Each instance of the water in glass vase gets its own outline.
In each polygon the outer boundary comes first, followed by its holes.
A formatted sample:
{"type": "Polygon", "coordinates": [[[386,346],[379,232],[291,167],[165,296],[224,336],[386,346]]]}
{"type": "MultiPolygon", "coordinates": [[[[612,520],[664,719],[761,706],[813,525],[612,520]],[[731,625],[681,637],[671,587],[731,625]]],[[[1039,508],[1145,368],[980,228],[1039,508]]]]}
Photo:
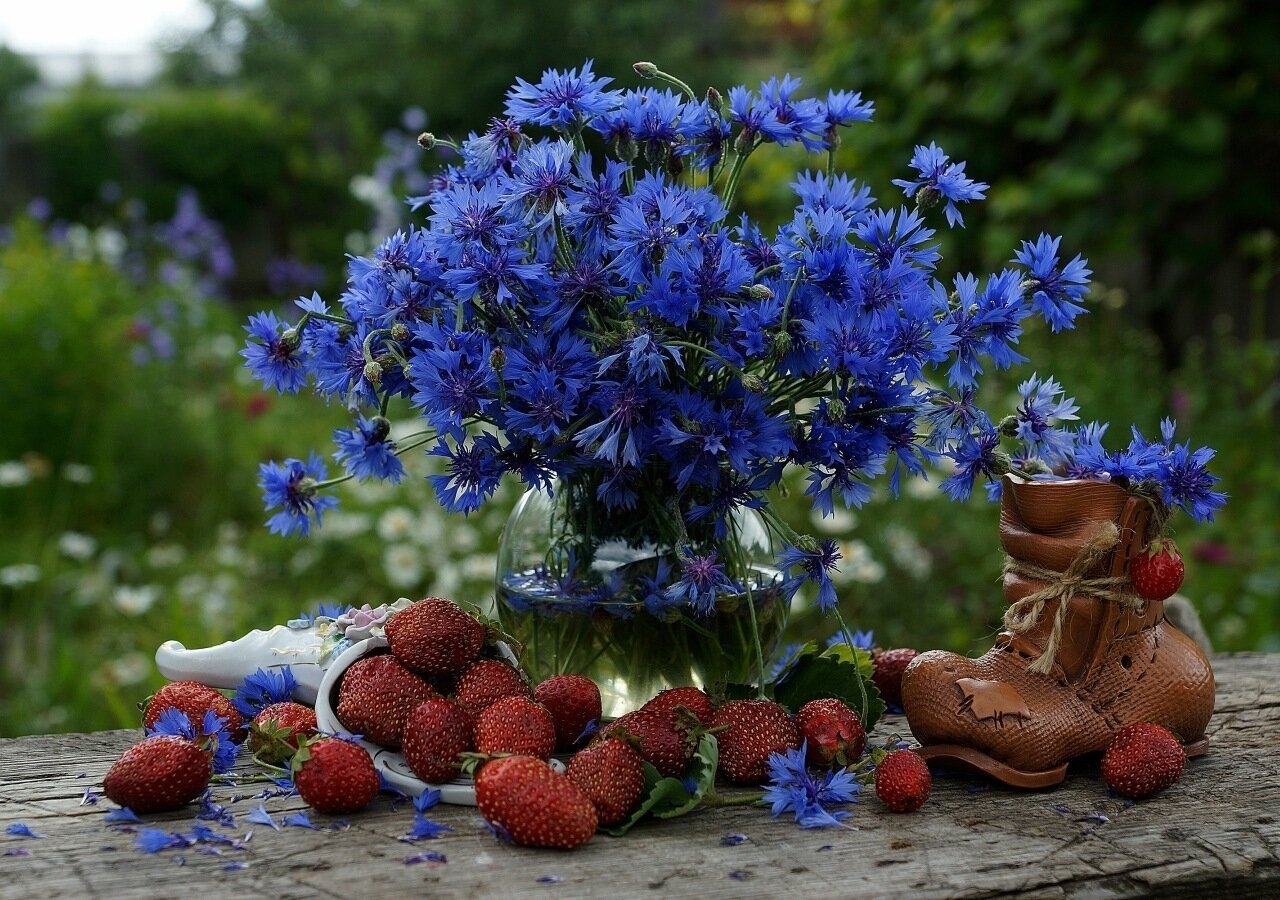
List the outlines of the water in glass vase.
{"type": "Polygon", "coordinates": [[[579,565],[573,551],[557,552],[555,542],[536,528],[538,514],[547,512],[548,500],[534,493],[521,500],[502,536],[496,592],[499,621],[518,647],[521,663],[535,683],[557,673],[583,673],[600,685],[605,717],[613,717],[635,708],[664,688],[694,684],[713,692],[729,684],[757,684],[762,662],[768,660],[781,639],[789,606],[782,596],[767,533],[753,511],[734,525],[734,558],[749,561],[732,590],[717,592],[714,613],[700,615],[663,597],[663,591],[680,577],[676,552],[651,545],[633,546],[619,539],[594,544],[589,561],[579,565]]]}

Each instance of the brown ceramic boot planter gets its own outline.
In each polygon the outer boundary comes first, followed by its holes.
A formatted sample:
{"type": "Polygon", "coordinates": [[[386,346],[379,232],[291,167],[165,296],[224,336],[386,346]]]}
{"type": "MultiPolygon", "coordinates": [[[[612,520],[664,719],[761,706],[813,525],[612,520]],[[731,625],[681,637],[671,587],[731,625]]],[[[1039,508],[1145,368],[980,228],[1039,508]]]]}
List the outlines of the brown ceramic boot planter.
{"type": "Polygon", "coordinates": [[[1128,576],[1129,560],[1152,538],[1151,503],[1107,481],[1032,481],[1006,474],[1002,489],[1001,542],[1008,556],[1005,569],[1006,627],[991,650],[977,660],[938,650],[919,655],[903,674],[903,707],[925,759],[977,771],[1012,787],[1034,789],[1060,784],[1072,759],[1105,749],[1116,731],[1133,722],[1155,722],[1179,735],[1190,757],[1206,752],[1205,729],[1214,706],[1214,681],[1209,661],[1195,643],[1165,619],[1162,601],[1146,601],[1134,594],[1128,576]]]}

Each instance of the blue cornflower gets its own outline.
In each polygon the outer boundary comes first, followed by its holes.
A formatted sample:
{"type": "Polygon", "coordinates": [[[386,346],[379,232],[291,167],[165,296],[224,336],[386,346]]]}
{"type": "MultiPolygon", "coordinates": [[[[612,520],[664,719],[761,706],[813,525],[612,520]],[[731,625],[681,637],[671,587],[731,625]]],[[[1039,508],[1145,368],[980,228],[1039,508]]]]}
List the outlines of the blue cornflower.
{"type": "Polygon", "coordinates": [[[376,416],[372,420],[359,415],[354,429],[336,429],[333,438],[338,449],[334,453],[335,461],[342,463],[346,472],[362,480],[370,478],[399,483],[405,472],[403,465],[396,453],[395,443],[389,438],[390,423],[383,416],[376,416]]]}
{"type": "Polygon", "coordinates": [[[518,298],[554,284],[544,263],[525,261],[524,252],[512,247],[504,247],[491,250],[479,250],[465,255],[458,266],[443,271],[441,278],[454,292],[458,300],[506,305],[514,305],[518,298]]]}
{"type": "Polygon", "coordinates": [[[1087,293],[1091,271],[1088,267],[1088,261],[1077,255],[1063,267],[1059,267],[1058,250],[1061,238],[1042,233],[1034,244],[1024,241],[1021,248],[1015,255],[1015,260],[1029,270],[1029,277],[1024,286],[1031,294],[1032,305],[1042,316],[1054,332],[1073,327],[1075,318],[1085,310],[1080,304],[1087,293]]]}
{"type": "Polygon", "coordinates": [[[984,199],[988,184],[974,181],[964,174],[966,164],[962,162],[952,163],[946,153],[933,142],[928,147],[916,145],[910,165],[918,172],[919,177],[914,180],[893,179],[892,183],[902,188],[908,197],[915,197],[918,207],[928,209],[946,199],[945,214],[949,225],[963,227],[963,218],[955,203],[984,199]]]}
{"type": "Polygon", "coordinates": [[[657,570],[652,577],[641,575],[638,580],[638,588],[637,595],[644,604],[647,612],[656,618],[663,619],[678,603],[667,595],[666,590],[669,585],[672,568],[667,556],[659,556],[657,570]]]}
{"type": "Polygon", "coordinates": [[[784,573],[798,567],[802,574],[789,576],[783,583],[784,592],[790,599],[804,582],[809,581],[818,585],[817,603],[820,609],[825,612],[833,608],[838,601],[831,573],[838,570],[838,562],[842,556],[835,541],[830,538],[820,542],[814,550],[803,550],[793,546],[786,546],[778,559],[778,566],[784,573]]]}
{"type": "Polygon", "coordinates": [[[241,714],[250,719],[268,705],[293,699],[293,693],[297,686],[297,681],[289,664],[264,669],[260,667],[246,677],[238,688],[232,702],[241,714]]]}
{"type": "Polygon", "coordinates": [[[847,126],[857,122],[871,121],[874,113],[874,103],[869,100],[864,101],[860,92],[834,91],[828,93],[824,109],[824,118],[829,127],[847,126]]]}
{"type": "Polygon", "coordinates": [[[294,328],[282,332],[282,323],[272,312],[268,311],[251,317],[245,328],[251,338],[240,352],[252,374],[267,387],[282,393],[296,393],[305,385],[308,372],[300,336],[294,328]]]}
{"type": "Polygon", "coordinates": [[[618,104],[618,92],[604,89],[614,80],[609,77],[594,77],[593,60],[586,60],[579,72],[576,68],[565,71],[550,69],[544,71],[538,84],[534,85],[520,78],[508,91],[505,111],[516,123],[549,126],[564,132],[574,132],[596,116],[609,112],[618,104]]]}
{"type": "Polygon", "coordinates": [[[307,461],[287,460],[283,462],[263,462],[259,467],[259,485],[262,490],[262,502],[268,511],[280,506],[280,511],[266,520],[266,525],[273,534],[287,535],[296,533],[305,536],[311,533],[311,517],[315,515],[316,525],[320,525],[325,510],[338,505],[337,498],[325,497],[317,493],[325,476],[324,461],[313,451],[307,461]]]}
{"type": "Polygon", "coordinates": [[[735,589],[733,582],[725,572],[723,563],[718,562],[715,550],[699,557],[686,549],[682,559],[681,577],[665,590],[667,597],[672,603],[687,604],[695,614],[704,616],[714,614],[717,596],[721,593],[733,593],[735,589]]]}
{"type": "Polygon", "coordinates": [[[469,252],[486,249],[490,250],[518,241],[524,229],[518,222],[509,220],[502,213],[506,183],[506,178],[496,178],[479,184],[460,184],[440,192],[432,198],[431,229],[424,233],[424,238],[444,262],[455,265],[469,252]]]}
{"type": "Polygon", "coordinates": [[[828,148],[827,135],[828,130],[827,109],[822,102],[814,98],[794,99],[794,95],[801,85],[801,80],[786,73],[781,79],[774,77],[761,84],[759,92],[763,102],[769,106],[779,128],[770,135],[783,147],[798,140],[810,151],[820,151],[828,148]]]}
{"type": "Polygon", "coordinates": [[[840,769],[816,776],[806,768],[807,740],[798,747],[785,752],[771,754],[768,763],[770,778],[762,799],[771,804],[771,812],[775,817],[786,811],[793,812],[801,828],[839,827],[850,812],[842,810],[831,812],[826,805],[854,801],[862,789],[853,773],[840,769]]]}
{"type": "Polygon", "coordinates": [[[214,710],[207,710],[199,726],[193,724],[187,714],[171,706],[163,711],[158,719],[147,731],[148,735],[172,735],[182,737],[193,742],[206,749],[211,755],[212,768],[215,773],[227,772],[234,764],[238,750],[225,718],[218,716],[214,710]]]}
{"type": "Polygon", "coordinates": [[[297,533],[303,536],[310,535],[311,517],[315,517],[317,525],[321,524],[323,512],[337,504],[337,498],[322,496],[318,493],[319,485],[326,477],[326,470],[320,456],[313,452],[307,462],[289,458],[282,463],[270,462],[259,465],[259,485],[262,489],[265,508],[269,511],[278,507],[280,511],[271,516],[266,523],[271,533],[286,535],[297,533]]]}
{"type": "Polygon", "coordinates": [[[494,435],[485,432],[454,446],[442,441],[429,451],[429,455],[444,457],[447,461],[445,474],[428,476],[441,504],[449,511],[467,514],[475,510],[497,490],[503,470],[499,457],[499,441],[494,435]]]}
{"type": "Polygon", "coordinates": [[[1074,445],[1074,434],[1054,427],[1051,423],[1076,420],[1078,408],[1073,398],[1066,398],[1060,384],[1052,378],[1042,379],[1034,375],[1019,385],[1017,390],[1023,402],[1017,407],[1016,436],[1025,443],[1028,452],[1052,463],[1070,457],[1074,445]]]}
{"type": "Polygon", "coordinates": [[[1213,449],[1204,446],[1192,452],[1188,443],[1173,446],[1165,460],[1165,464],[1159,478],[1163,500],[1166,504],[1182,508],[1198,521],[1212,521],[1214,510],[1222,506],[1227,500],[1227,494],[1211,489],[1220,479],[1209,473],[1206,466],[1215,454],[1213,449]]]}
{"type": "Polygon", "coordinates": [[[655,193],[645,194],[639,190],[623,199],[609,233],[606,247],[614,256],[613,268],[619,278],[628,283],[645,283],[668,254],[696,225],[695,212],[683,195],[673,189],[660,187],[655,193]]]}
{"type": "Polygon", "coordinates": [[[562,141],[541,141],[521,150],[515,159],[503,199],[509,208],[525,210],[522,219],[537,228],[542,228],[555,217],[563,217],[568,212],[567,195],[574,183],[572,163],[574,151],[572,143],[562,141]]]}
{"type": "Polygon", "coordinates": [[[723,158],[725,145],[730,140],[732,129],[731,124],[705,100],[686,102],[680,114],[676,129],[680,140],[675,146],[675,155],[690,159],[694,168],[709,169],[719,164],[723,158]]]}
{"type": "Polygon", "coordinates": [[[968,500],[978,476],[983,476],[988,479],[997,479],[1010,469],[1010,461],[1000,450],[1000,433],[992,427],[964,436],[944,453],[956,462],[956,471],[941,483],[941,488],[951,499],[959,501],[968,500]]]}
{"type": "Polygon", "coordinates": [[[591,155],[584,153],[578,156],[575,163],[576,177],[565,195],[567,208],[564,215],[565,225],[577,234],[580,255],[593,260],[603,252],[607,229],[622,202],[623,192],[623,178],[629,167],[619,161],[606,159],[600,172],[593,172],[591,155]]]}
{"type": "Polygon", "coordinates": [[[497,378],[491,364],[492,344],[488,336],[479,330],[455,331],[437,323],[421,325],[415,332],[419,345],[414,350],[407,369],[409,379],[414,388],[412,403],[421,408],[430,425],[440,433],[462,438],[464,421],[482,413],[492,402],[497,390],[497,378]]]}
{"type": "Polygon", "coordinates": [[[400,841],[411,842],[419,840],[429,840],[434,839],[445,833],[453,830],[451,827],[430,821],[419,813],[414,818],[410,831],[401,837],[400,841]]]}

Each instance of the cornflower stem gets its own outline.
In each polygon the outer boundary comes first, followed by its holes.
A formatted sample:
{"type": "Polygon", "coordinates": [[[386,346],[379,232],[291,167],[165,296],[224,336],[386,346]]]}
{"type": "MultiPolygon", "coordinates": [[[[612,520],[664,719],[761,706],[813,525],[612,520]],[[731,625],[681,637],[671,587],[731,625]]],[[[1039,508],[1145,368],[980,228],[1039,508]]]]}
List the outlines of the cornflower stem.
{"type": "MultiPolygon", "coordinates": [[[[858,712],[860,720],[866,722],[869,711],[869,700],[860,671],[855,681],[857,686],[859,707],[858,712]]],[[[855,647],[851,632],[844,620],[837,604],[831,608],[846,642],[851,650],[855,647]]]]}
{"type": "Polygon", "coordinates": [[[703,796],[701,805],[710,808],[741,806],[760,804],[764,802],[764,793],[751,793],[740,795],[727,796],[711,792],[703,796]]]}
{"type": "Polygon", "coordinates": [[[699,352],[708,358],[717,360],[728,369],[740,377],[745,377],[745,372],[740,367],[711,350],[696,343],[677,340],[669,340],[664,342],[668,345],[699,352]]]}
{"type": "Polygon", "coordinates": [[[561,216],[557,214],[553,216],[556,239],[556,247],[555,252],[557,260],[567,271],[573,269],[575,262],[569,238],[561,216]]]}
{"type": "Polygon", "coordinates": [[[373,343],[376,338],[384,335],[389,336],[391,333],[391,329],[372,329],[364,340],[362,347],[362,355],[366,362],[375,362],[372,352],[372,347],[373,343]]]}
{"type": "Polygon", "coordinates": [[[741,174],[748,156],[759,143],[755,143],[746,153],[736,155],[727,181],[723,199],[723,204],[726,209],[731,209],[741,174]]]}
{"type": "Polygon", "coordinates": [[[684,93],[692,100],[697,101],[698,97],[693,90],[687,83],[675,76],[661,70],[654,70],[652,77],[665,82],[675,87],[679,90],[684,93]]]}

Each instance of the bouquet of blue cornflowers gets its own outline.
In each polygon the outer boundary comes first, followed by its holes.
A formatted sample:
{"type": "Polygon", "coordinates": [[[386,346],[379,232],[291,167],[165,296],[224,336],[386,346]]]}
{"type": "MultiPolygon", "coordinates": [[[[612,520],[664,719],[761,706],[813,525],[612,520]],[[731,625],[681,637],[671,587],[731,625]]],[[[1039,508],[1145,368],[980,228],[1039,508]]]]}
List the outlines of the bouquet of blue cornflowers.
{"type": "Polygon", "coordinates": [[[742,510],[757,510],[779,540],[777,589],[787,598],[807,582],[824,610],[837,607],[830,574],[840,559],[835,543],[795,535],[770,514],[765,498],[791,466],[803,470],[811,502],[823,513],[865,502],[882,476],[892,491],[938,464],[951,468],[941,487],[953,499],[967,498],[980,477],[997,489],[1003,472],[1121,478],[1202,519],[1224,501],[1204,467],[1213,451],[1174,445],[1170,423],[1156,442],[1137,434],[1127,450],[1108,454],[1097,423],[1074,429],[1077,409],[1054,378],[1033,376],[1020,386],[1022,404],[1007,417],[992,418],[974,400],[984,373],[1027,361],[1016,351],[1025,319],[1037,315],[1055,332],[1072,328],[1088,288],[1087,260],[1064,257],[1054,236],[1024,242],[1004,269],[983,277],[943,274],[930,216],[939,209],[949,227],[963,227],[962,206],[984,198],[986,189],[936,145],[917,146],[898,201],[880,205],[867,186],[834,168],[842,129],[871,120],[873,104],[845,90],[807,98],[791,76],[700,94],[648,62],[634,68],[649,84],[619,91],[588,62],[579,69],[546,72],[536,84],[519,79],[507,94],[505,114],[458,143],[427,133],[418,142],[446,159],[426,194],[408,199],[423,223],[388,237],[370,257],[351,259],[347,287],[335,307],[316,295],[296,301],[301,316],[289,325],[268,311],[250,319],[247,364],[266,385],[286,394],[306,385],[351,405],[356,421],[334,435],[342,475],[330,480],[320,455],[262,465],[261,480],[273,532],[305,534],[336,501],[325,489],[342,478],[401,480],[401,454],[422,447],[444,467],[430,478],[441,504],[464,515],[479,508],[508,476],[542,492],[559,491],[574,538],[558,554],[577,568],[551,572],[557,591],[586,606],[617,599],[617,587],[588,564],[602,543],[655,543],[677,550],[648,569],[645,593],[616,614],[706,619],[722,598],[749,590],[753,579],[722,548],[742,510]],[[770,234],[734,207],[736,192],[747,160],[767,145],[799,145],[826,158],[794,179],[794,215],[770,234]],[[424,421],[419,434],[393,442],[386,416],[409,407],[424,421]]]}

